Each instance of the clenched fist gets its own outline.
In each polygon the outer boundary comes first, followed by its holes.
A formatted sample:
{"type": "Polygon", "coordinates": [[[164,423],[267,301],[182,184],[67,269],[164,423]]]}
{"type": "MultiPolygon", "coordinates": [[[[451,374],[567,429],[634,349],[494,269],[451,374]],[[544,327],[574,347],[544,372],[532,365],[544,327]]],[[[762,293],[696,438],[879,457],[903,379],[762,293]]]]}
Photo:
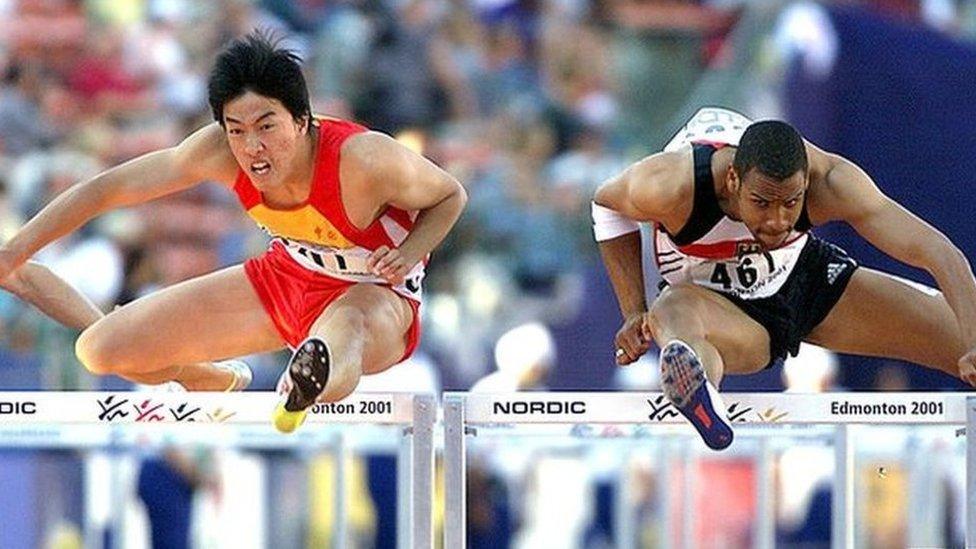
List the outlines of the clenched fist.
{"type": "Polygon", "coordinates": [[[644,314],[637,314],[626,319],[623,325],[617,333],[614,340],[616,349],[615,358],[618,365],[627,365],[634,362],[649,350],[651,339],[645,334],[646,330],[644,324],[644,314]]]}

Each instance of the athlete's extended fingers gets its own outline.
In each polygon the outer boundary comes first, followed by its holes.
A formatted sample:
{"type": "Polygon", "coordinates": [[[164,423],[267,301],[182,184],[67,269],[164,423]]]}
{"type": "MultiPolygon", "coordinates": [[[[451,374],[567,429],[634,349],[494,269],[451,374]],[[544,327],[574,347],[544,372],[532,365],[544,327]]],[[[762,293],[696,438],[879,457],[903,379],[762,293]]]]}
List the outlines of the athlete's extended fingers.
{"type": "Polygon", "coordinates": [[[406,270],[402,262],[403,261],[395,261],[381,268],[379,274],[389,282],[394,283],[396,279],[401,279],[406,274],[406,270]]]}
{"type": "Polygon", "coordinates": [[[399,285],[403,283],[405,278],[405,273],[401,271],[397,271],[397,272],[385,277],[386,279],[391,285],[395,286],[399,285]]]}
{"type": "Polygon", "coordinates": [[[976,373],[971,373],[967,374],[961,374],[961,380],[970,385],[976,387],[976,373]]]}
{"type": "Polygon", "coordinates": [[[965,355],[962,359],[960,359],[958,364],[961,379],[972,386],[976,386],[976,353],[970,352],[965,355]]]}
{"type": "Polygon", "coordinates": [[[391,250],[388,246],[381,246],[374,250],[367,260],[367,268],[374,273],[379,273],[378,263],[381,259],[387,256],[391,250]]]}
{"type": "Polygon", "coordinates": [[[387,249],[384,254],[377,258],[374,268],[373,267],[374,272],[382,276],[384,272],[389,270],[395,265],[402,261],[399,250],[395,249],[387,249]]]}

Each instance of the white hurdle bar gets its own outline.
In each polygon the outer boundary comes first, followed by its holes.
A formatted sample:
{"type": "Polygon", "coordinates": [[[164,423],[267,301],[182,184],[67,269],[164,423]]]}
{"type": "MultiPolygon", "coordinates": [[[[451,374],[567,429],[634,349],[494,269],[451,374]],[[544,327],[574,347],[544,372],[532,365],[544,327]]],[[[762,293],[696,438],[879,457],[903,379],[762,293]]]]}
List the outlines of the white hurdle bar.
{"type": "MultiPolygon", "coordinates": [[[[976,433],[976,397],[966,393],[820,393],[816,394],[778,393],[728,393],[723,395],[729,418],[736,425],[760,425],[772,428],[793,425],[834,425],[835,474],[833,496],[832,548],[854,547],[854,442],[850,430],[850,425],[965,425],[967,434],[976,433]]],[[[477,432],[478,426],[544,424],[619,424],[652,425],[685,424],[685,420],[661,393],[614,393],[537,392],[502,394],[450,393],[444,394],[444,453],[446,510],[443,546],[458,549],[466,547],[466,436],[477,432]]],[[[976,547],[976,435],[967,436],[966,547],[976,547]]],[[[773,539],[771,508],[761,505],[756,544],[767,548],[773,539]]],[[[768,447],[761,445],[760,458],[769,460],[768,447]]]]}
{"type": "MultiPolygon", "coordinates": [[[[352,395],[339,403],[315,405],[298,432],[288,435],[277,433],[271,425],[272,413],[281,397],[270,392],[216,393],[207,392],[0,392],[0,448],[67,448],[97,450],[117,450],[150,445],[160,441],[256,449],[329,449],[337,456],[337,471],[342,472],[341,458],[347,446],[341,426],[361,424],[402,426],[398,454],[398,528],[398,549],[430,549],[434,548],[433,527],[434,424],[437,418],[437,405],[433,395],[401,393],[361,393],[352,395]]],[[[344,497],[336,501],[335,521],[341,522],[346,515],[344,497]]],[[[346,525],[336,523],[333,532],[346,532],[346,525]]],[[[101,543],[93,537],[85,540],[96,544],[88,547],[100,547],[101,543]]],[[[344,539],[335,546],[344,547],[344,539]]]]}

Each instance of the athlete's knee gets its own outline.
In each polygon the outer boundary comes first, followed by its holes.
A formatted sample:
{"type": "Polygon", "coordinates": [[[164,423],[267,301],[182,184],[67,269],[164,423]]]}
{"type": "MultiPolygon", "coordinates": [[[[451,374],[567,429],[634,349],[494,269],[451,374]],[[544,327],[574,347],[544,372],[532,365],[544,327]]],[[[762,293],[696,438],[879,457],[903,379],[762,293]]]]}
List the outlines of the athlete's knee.
{"type": "Polygon", "coordinates": [[[656,333],[670,329],[687,329],[702,326],[700,312],[702,300],[698,289],[687,285],[674,285],[663,292],[651,305],[649,312],[652,328],[656,333]]]}
{"type": "Polygon", "coordinates": [[[100,323],[96,323],[82,332],[75,344],[75,355],[89,372],[98,375],[104,375],[116,373],[124,369],[123,358],[118,351],[118,346],[109,330],[105,329],[100,323]]]}
{"type": "Polygon", "coordinates": [[[362,336],[367,329],[367,316],[363,309],[354,305],[341,305],[330,311],[329,320],[322,328],[329,333],[342,334],[348,338],[353,338],[362,336]]]}
{"type": "MultiPolygon", "coordinates": [[[[325,344],[321,351],[325,354],[324,359],[328,365],[327,380],[325,388],[316,400],[320,402],[334,402],[346,397],[355,389],[363,370],[363,333],[360,328],[346,333],[344,337],[338,337],[335,333],[319,335],[313,332],[306,341],[317,340],[325,344]]],[[[347,318],[352,319],[359,315],[351,315],[347,318]]]]}

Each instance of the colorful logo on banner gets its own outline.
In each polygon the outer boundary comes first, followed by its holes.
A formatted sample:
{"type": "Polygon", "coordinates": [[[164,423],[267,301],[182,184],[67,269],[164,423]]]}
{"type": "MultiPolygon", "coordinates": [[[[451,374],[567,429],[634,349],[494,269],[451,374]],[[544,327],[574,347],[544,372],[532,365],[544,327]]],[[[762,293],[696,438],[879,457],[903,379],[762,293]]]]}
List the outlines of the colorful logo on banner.
{"type": "Polygon", "coordinates": [[[103,422],[120,422],[124,421],[141,423],[158,422],[187,422],[222,423],[233,417],[237,413],[219,406],[210,411],[204,411],[201,407],[185,402],[178,405],[171,405],[148,398],[134,400],[116,395],[111,395],[105,398],[96,400],[100,410],[97,419],[103,422]]]}
{"type": "MultiPolygon", "coordinates": [[[[789,412],[781,411],[772,406],[761,411],[739,402],[732,402],[727,408],[727,416],[731,423],[776,423],[787,417],[789,412]]],[[[658,395],[656,398],[645,400],[651,409],[647,420],[655,422],[662,422],[681,416],[676,407],[663,395],[658,395]]]]}

